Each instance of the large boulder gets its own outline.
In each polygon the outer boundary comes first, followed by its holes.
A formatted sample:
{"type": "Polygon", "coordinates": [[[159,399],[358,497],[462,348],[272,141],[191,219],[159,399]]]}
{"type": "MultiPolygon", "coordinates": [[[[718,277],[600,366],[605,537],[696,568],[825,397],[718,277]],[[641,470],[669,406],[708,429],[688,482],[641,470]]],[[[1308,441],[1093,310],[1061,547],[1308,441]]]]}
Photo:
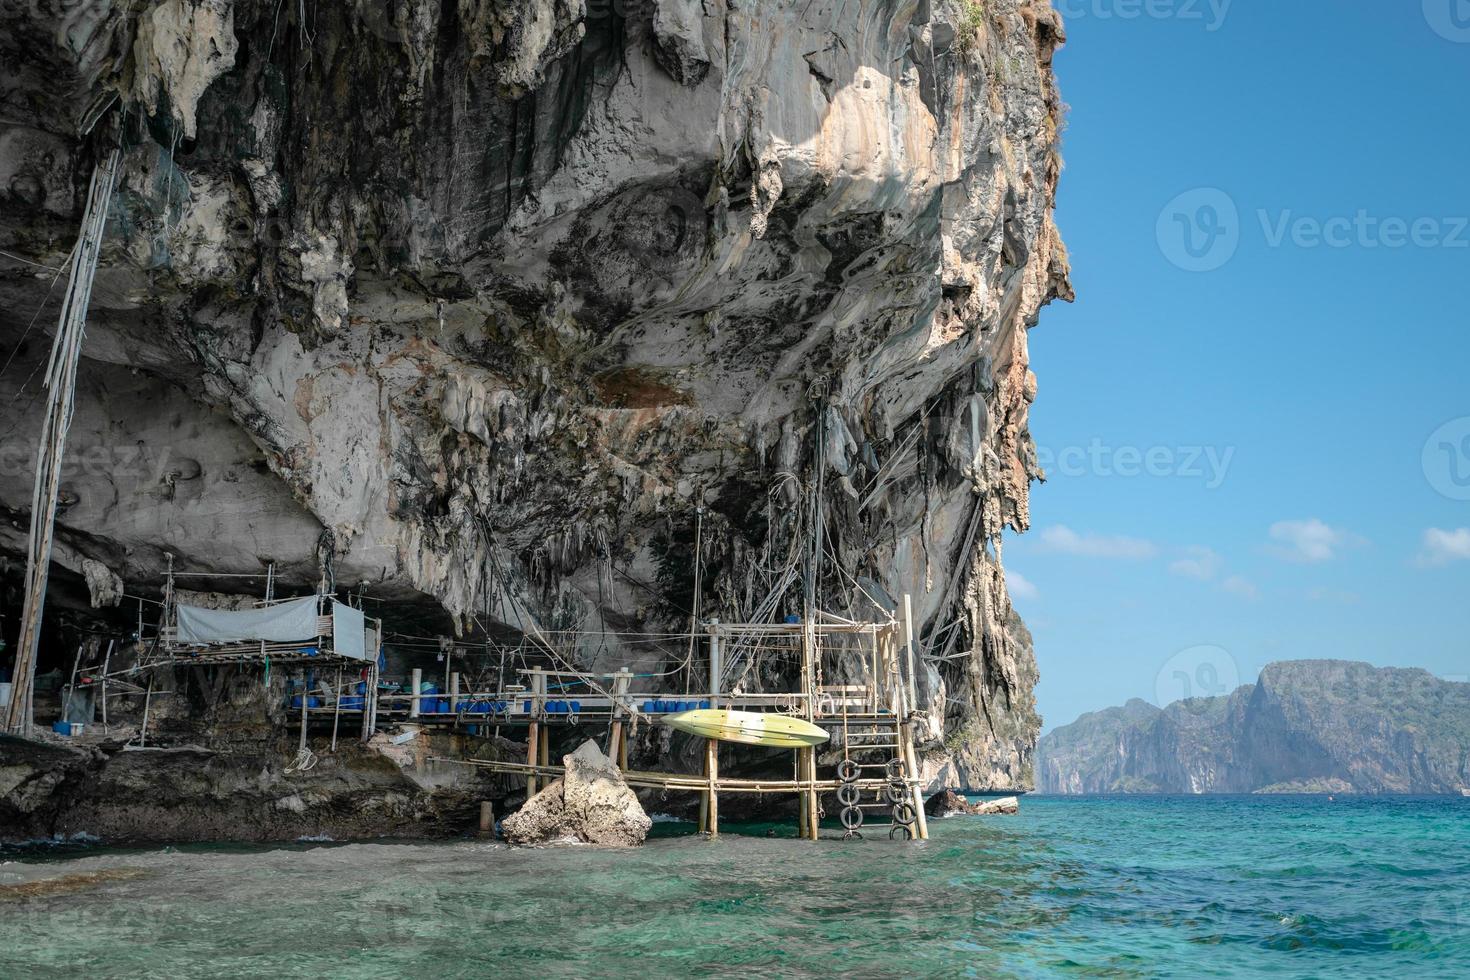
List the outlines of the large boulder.
{"type": "Polygon", "coordinates": [[[564,757],[565,774],[529,799],[518,812],[503,821],[502,829],[505,839],[512,844],[530,846],[561,842],[575,842],[614,846],[636,846],[644,841],[652,823],[612,762],[589,740],[571,754],[564,757]]]}

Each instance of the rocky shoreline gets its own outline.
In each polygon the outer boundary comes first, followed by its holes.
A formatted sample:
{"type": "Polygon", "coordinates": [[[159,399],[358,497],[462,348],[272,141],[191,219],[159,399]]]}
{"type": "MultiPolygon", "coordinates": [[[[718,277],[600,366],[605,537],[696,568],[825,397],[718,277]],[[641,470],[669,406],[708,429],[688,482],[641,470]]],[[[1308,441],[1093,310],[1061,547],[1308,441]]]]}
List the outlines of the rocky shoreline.
{"type": "MultiPolygon", "coordinates": [[[[474,829],[482,799],[506,800],[509,795],[502,782],[470,768],[426,764],[404,766],[376,746],[349,742],[328,753],[325,748],[307,771],[289,771],[297,751],[293,742],[265,749],[254,746],[207,748],[197,745],[128,750],[119,742],[102,741],[81,747],[21,740],[5,736],[0,737],[0,843],[14,844],[84,835],[113,844],[219,841],[260,842],[319,837],[340,840],[380,837],[446,837],[474,829]]],[[[422,755],[451,750],[448,736],[423,736],[422,755]]]]}

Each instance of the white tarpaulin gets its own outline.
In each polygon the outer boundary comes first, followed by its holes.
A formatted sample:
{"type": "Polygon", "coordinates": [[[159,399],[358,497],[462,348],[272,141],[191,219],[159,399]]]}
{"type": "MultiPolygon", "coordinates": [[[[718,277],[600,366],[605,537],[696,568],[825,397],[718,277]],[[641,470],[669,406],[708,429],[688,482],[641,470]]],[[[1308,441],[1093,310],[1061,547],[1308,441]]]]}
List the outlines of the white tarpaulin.
{"type": "Polygon", "coordinates": [[[333,600],[332,607],[333,631],[333,649],[337,655],[358,659],[366,659],[365,632],[365,618],[363,612],[333,600]]]}
{"type": "MultiPolygon", "coordinates": [[[[317,597],[311,596],[259,608],[234,611],[210,609],[181,605],[177,607],[177,642],[199,644],[257,640],[277,642],[288,642],[313,639],[318,635],[317,616],[317,597]]],[[[362,639],[361,613],[357,633],[357,648],[361,651],[362,639]]]]}

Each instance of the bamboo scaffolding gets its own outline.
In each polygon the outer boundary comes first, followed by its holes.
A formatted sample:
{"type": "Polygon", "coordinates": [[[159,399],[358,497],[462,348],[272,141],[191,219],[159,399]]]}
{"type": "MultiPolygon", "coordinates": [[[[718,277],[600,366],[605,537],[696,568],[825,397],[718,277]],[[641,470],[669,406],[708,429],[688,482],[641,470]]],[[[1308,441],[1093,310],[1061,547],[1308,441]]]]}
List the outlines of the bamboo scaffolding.
{"type": "Polygon", "coordinates": [[[5,729],[28,737],[34,727],[34,683],[40,635],[55,529],[55,521],[65,446],[75,407],[74,397],[86,317],[111,198],[121,159],[120,149],[113,149],[99,161],[93,173],[78,242],[73,254],[69,282],[43,384],[49,393],[45,420],[38,446],[27,554],[26,587],[12,691],[6,717],[5,729]]]}

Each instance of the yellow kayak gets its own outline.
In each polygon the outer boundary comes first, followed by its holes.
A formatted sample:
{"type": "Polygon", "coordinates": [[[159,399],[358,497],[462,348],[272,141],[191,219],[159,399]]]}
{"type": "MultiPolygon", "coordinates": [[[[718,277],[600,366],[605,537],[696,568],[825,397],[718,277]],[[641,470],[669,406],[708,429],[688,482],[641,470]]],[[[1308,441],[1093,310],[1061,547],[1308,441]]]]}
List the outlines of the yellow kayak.
{"type": "Polygon", "coordinates": [[[698,709],[666,716],[663,721],[670,727],[696,736],[759,746],[791,748],[811,747],[824,743],[830,738],[827,732],[806,720],[782,714],[743,711],[727,709],[698,709]]]}

